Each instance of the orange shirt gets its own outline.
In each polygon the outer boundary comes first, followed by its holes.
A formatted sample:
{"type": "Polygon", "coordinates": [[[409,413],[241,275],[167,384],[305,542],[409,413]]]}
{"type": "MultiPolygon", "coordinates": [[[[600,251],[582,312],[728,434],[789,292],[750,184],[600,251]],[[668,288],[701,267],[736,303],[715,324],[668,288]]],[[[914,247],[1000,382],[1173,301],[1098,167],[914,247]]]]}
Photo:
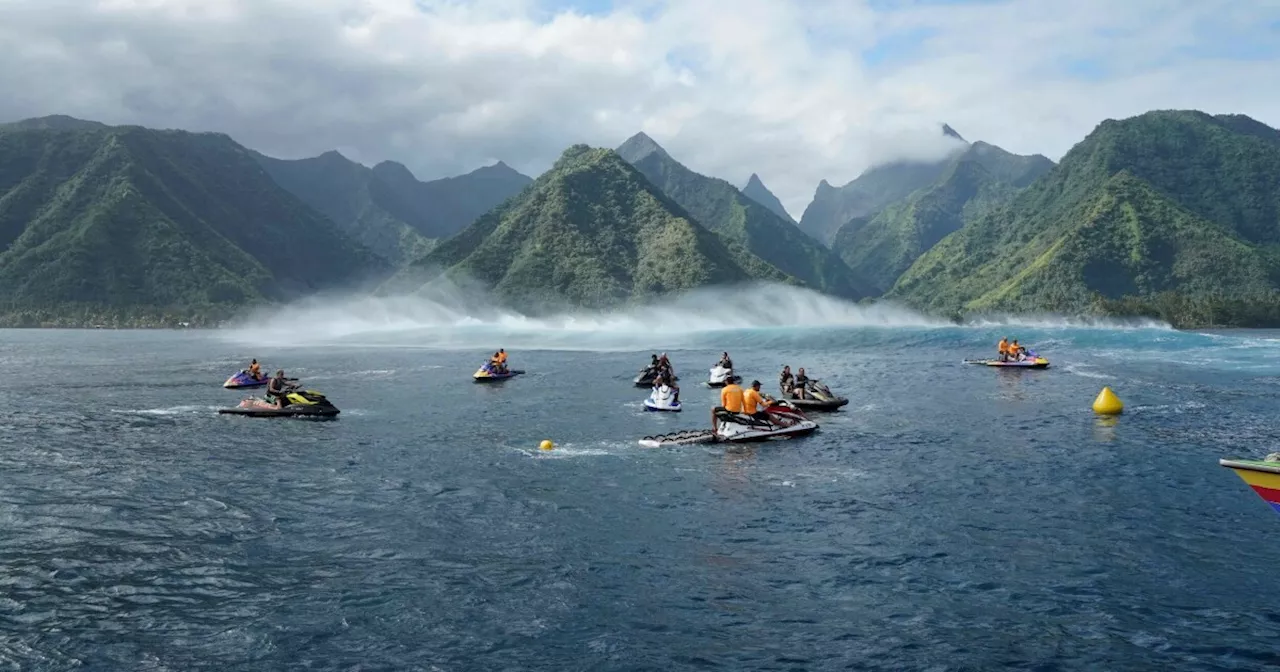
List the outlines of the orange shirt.
{"type": "Polygon", "coordinates": [[[761,394],[753,388],[750,388],[745,391],[743,399],[744,409],[745,413],[749,414],[753,414],[760,410],[768,406],[761,394]]]}
{"type": "Polygon", "coordinates": [[[744,394],[742,388],[734,383],[723,387],[721,394],[721,404],[727,411],[735,413],[743,413],[744,394]]]}

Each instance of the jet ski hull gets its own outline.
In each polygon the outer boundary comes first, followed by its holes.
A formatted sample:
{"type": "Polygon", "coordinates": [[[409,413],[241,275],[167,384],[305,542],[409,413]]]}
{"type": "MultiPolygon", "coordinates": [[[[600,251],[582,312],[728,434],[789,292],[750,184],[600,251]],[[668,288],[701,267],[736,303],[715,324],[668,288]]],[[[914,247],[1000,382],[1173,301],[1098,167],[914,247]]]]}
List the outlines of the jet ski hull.
{"type": "Polygon", "coordinates": [[[522,370],[510,370],[505,373],[494,373],[482,369],[473,374],[474,381],[478,383],[495,382],[509,379],[518,375],[526,373],[522,370]]]}
{"type": "Polygon", "coordinates": [[[811,434],[819,428],[818,424],[806,418],[798,410],[786,405],[778,404],[765,409],[776,417],[776,421],[767,423],[753,420],[745,416],[734,416],[735,421],[718,420],[716,432],[705,430],[688,430],[669,434],[643,437],[638,443],[645,447],[670,447],[720,442],[727,443],[738,443],[786,440],[811,434]]]}
{"type": "Polygon", "coordinates": [[[644,399],[644,406],[646,411],[662,412],[680,412],[682,409],[682,405],[671,388],[664,386],[661,388],[655,388],[648,398],[644,399]]]}
{"type": "Polygon", "coordinates": [[[1043,358],[1036,358],[1019,361],[981,360],[969,360],[965,363],[989,366],[989,367],[1029,369],[1042,369],[1049,368],[1050,364],[1048,360],[1043,358]]]}
{"type": "MultiPolygon", "coordinates": [[[[636,387],[651,387],[657,378],[657,373],[645,368],[633,381],[636,387]]],[[[672,382],[679,380],[678,376],[673,375],[671,378],[672,382]]]]}
{"type": "Polygon", "coordinates": [[[772,405],[765,409],[772,417],[769,421],[752,420],[749,416],[733,415],[722,416],[716,423],[716,436],[719,441],[733,443],[784,440],[805,436],[812,433],[818,429],[818,424],[807,418],[797,409],[786,402],[772,405]]]}
{"type": "Polygon", "coordinates": [[[304,396],[291,396],[291,403],[283,407],[276,407],[273,402],[257,398],[249,398],[242,401],[236,408],[219,409],[219,414],[238,415],[252,417],[291,417],[321,419],[334,419],[341,412],[321,395],[314,395],[311,401],[304,396]]]}
{"type": "Polygon", "coordinates": [[[786,401],[792,405],[805,410],[828,411],[834,411],[848,404],[848,398],[838,397],[837,398],[828,400],[788,398],[786,401]]]}
{"type": "Polygon", "coordinates": [[[718,388],[726,386],[728,382],[733,376],[733,370],[718,366],[710,369],[709,372],[708,386],[714,388],[718,388]]]}
{"type": "MultiPolygon", "coordinates": [[[[269,382],[270,378],[266,376],[260,379],[255,379],[246,371],[240,371],[227,379],[224,383],[224,388],[229,389],[248,389],[266,386],[269,382]]],[[[285,379],[291,382],[297,382],[296,378],[285,379]]]]}

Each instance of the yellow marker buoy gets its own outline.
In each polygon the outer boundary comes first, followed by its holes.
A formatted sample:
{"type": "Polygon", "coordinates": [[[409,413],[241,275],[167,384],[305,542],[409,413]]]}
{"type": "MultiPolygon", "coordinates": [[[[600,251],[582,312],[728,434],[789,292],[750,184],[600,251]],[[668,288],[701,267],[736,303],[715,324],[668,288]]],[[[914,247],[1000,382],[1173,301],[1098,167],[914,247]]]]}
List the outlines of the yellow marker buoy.
{"type": "Polygon", "coordinates": [[[1092,407],[1093,411],[1100,415],[1117,415],[1123,412],[1123,403],[1113,392],[1109,387],[1104,387],[1094,401],[1092,407]]]}
{"type": "Polygon", "coordinates": [[[544,451],[548,451],[553,450],[554,446],[553,442],[549,440],[543,440],[539,445],[539,449],[544,451]]]}

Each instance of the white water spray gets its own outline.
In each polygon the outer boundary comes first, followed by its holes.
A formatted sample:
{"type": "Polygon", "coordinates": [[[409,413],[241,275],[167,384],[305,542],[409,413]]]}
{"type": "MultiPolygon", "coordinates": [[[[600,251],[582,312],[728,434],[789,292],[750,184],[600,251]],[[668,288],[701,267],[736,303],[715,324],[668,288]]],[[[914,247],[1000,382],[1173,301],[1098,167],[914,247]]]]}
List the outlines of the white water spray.
{"type": "MultiPolygon", "coordinates": [[[[802,288],[770,283],[700,289],[649,304],[597,311],[580,310],[537,316],[525,315],[502,306],[489,295],[450,284],[434,283],[418,293],[384,297],[357,295],[315,297],[282,307],[261,310],[223,333],[230,341],[263,346],[298,341],[297,335],[304,334],[303,344],[438,348],[445,349],[487,347],[497,338],[510,347],[579,350],[627,350],[688,345],[700,334],[746,330],[769,330],[779,334],[801,334],[806,331],[840,329],[934,329],[963,327],[889,302],[861,305],[802,288]]],[[[1152,321],[1146,324],[1040,316],[1031,318],[991,317],[966,328],[1014,326],[1026,328],[1168,328],[1152,321]]]]}

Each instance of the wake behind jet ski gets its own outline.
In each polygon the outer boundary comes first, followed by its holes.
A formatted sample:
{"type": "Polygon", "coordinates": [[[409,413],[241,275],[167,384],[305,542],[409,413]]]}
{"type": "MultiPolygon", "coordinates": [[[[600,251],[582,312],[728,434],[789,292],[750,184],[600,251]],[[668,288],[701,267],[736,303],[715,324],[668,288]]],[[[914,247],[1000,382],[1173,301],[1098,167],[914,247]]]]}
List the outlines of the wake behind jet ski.
{"type": "Polygon", "coordinates": [[[277,406],[273,400],[255,397],[246,398],[235,408],[219,409],[219,414],[230,414],[254,417],[291,417],[321,419],[335,419],[340,412],[323,394],[310,390],[293,389],[283,394],[283,405],[277,406]]]}

